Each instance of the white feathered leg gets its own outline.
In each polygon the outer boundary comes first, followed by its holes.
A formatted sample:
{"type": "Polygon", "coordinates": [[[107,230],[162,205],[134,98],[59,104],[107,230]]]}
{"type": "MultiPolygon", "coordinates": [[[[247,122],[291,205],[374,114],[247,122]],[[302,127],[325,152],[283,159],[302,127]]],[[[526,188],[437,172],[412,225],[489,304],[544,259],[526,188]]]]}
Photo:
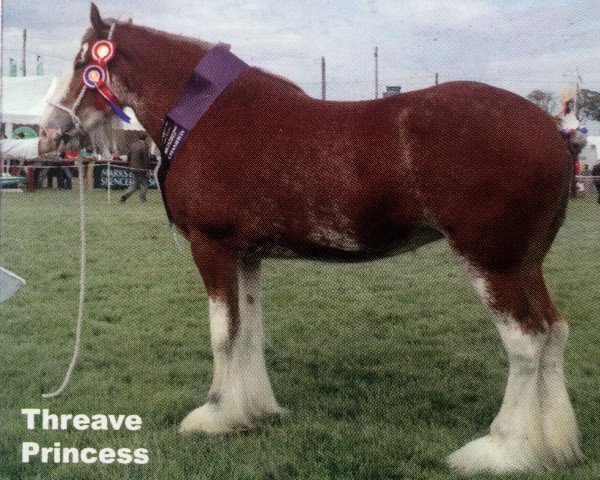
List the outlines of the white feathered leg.
{"type": "Polygon", "coordinates": [[[484,471],[498,473],[542,469],[547,456],[542,427],[542,414],[540,403],[538,384],[538,375],[542,350],[546,341],[546,334],[524,334],[519,325],[511,319],[498,322],[497,326],[509,359],[509,373],[505,395],[501,408],[491,426],[489,435],[471,442],[448,457],[449,464],[464,474],[471,474],[484,471]]]}
{"type": "Polygon", "coordinates": [[[582,457],[578,444],[578,434],[575,417],[565,385],[563,369],[563,357],[568,331],[567,323],[561,318],[549,299],[539,267],[523,272],[495,274],[476,269],[467,264],[466,269],[478,294],[494,319],[509,360],[509,374],[503,403],[486,436],[471,442],[449,456],[448,461],[453,468],[465,474],[484,472],[502,473],[543,470],[559,466],[571,465],[582,457]],[[524,312],[523,318],[516,319],[506,312],[511,309],[524,312]],[[535,327],[535,331],[524,330],[523,325],[528,324],[535,327]]]}
{"type": "Polygon", "coordinates": [[[568,334],[568,324],[561,320],[550,327],[548,338],[542,354],[540,367],[539,384],[541,407],[543,414],[542,418],[544,437],[549,448],[552,453],[552,458],[555,465],[570,465],[576,463],[583,458],[579,445],[579,434],[574,411],[565,385],[564,368],[564,351],[566,346],[568,334]]]}
{"type": "Polygon", "coordinates": [[[261,308],[260,265],[259,261],[244,261],[238,269],[238,288],[239,322],[234,338],[230,336],[231,313],[227,302],[217,299],[209,299],[209,308],[214,370],[213,382],[209,392],[207,403],[189,414],[180,425],[180,432],[201,431],[220,433],[250,428],[260,419],[283,411],[276,402],[267,373],[264,355],[264,339],[261,308]]]}

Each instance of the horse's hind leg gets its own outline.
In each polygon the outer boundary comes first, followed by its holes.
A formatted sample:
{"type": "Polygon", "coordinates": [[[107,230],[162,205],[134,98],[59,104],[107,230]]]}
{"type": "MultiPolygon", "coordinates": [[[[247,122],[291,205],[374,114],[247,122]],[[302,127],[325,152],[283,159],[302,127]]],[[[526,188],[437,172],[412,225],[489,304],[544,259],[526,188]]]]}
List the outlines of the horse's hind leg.
{"type": "Polygon", "coordinates": [[[581,458],[578,442],[578,433],[574,414],[565,385],[563,370],[563,354],[566,343],[568,328],[549,299],[539,264],[505,271],[494,271],[469,265],[467,269],[476,290],[493,318],[500,335],[509,360],[509,373],[504,400],[487,436],[471,442],[447,458],[451,466],[466,474],[487,471],[498,473],[532,470],[540,470],[574,463],[581,458]]]}
{"type": "Polygon", "coordinates": [[[213,379],[206,404],[192,411],[180,424],[180,432],[201,431],[220,433],[252,427],[258,419],[281,412],[273,393],[266,370],[263,347],[263,331],[261,314],[260,265],[259,260],[243,259],[209,239],[198,234],[191,237],[192,253],[203,278],[208,295],[211,339],[214,367],[213,379]]]}

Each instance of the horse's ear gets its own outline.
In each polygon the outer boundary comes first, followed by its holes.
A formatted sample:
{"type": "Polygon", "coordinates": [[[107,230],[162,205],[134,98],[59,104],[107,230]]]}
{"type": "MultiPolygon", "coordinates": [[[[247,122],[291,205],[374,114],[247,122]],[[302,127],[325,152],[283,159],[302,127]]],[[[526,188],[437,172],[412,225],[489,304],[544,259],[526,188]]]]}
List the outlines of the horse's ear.
{"type": "Polygon", "coordinates": [[[102,19],[99,11],[97,7],[94,3],[91,3],[90,19],[93,27],[96,31],[99,31],[108,28],[108,26],[102,19]]]}

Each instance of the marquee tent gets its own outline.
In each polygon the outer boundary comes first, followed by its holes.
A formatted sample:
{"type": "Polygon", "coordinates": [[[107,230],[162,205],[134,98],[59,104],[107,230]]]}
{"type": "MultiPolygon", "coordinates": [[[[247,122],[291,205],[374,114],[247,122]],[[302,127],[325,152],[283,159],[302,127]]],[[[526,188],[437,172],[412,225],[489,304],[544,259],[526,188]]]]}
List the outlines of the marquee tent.
{"type": "Polygon", "coordinates": [[[588,142],[583,152],[582,153],[582,157],[585,157],[585,159],[589,165],[591,167],[596,164],[599,160],[598,156],[600,155],[600,136],[588,136],[587,140],[588,142]],[[595,149],[592,153],[592,146],[595,149]]]}
{"type": "Polygon", "coordinates": [[[35,76],[30,77],[6,77],[2,78],[2,122],[13,124],[39,124],[47,105],[47,101],[56,91],[58,83],[57,77],[51,76],[35,76]]]}

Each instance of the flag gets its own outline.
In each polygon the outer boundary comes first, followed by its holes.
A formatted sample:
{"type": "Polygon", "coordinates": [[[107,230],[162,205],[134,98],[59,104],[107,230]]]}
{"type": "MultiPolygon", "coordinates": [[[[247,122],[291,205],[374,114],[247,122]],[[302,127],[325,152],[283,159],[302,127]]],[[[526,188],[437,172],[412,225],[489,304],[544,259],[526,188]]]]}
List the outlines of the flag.
{"type": "Polygon", "coordinates": [[[17,65],[15,59],[11,58],[9,58],[9,76],[14,77],[18,76],[17,75],[17,65]]]}
{"type": "Polygon", "coordinates": [[[36,59],[37,63],[36,68],[36,72],[37,76],[43,76],[44,74],[44,66],[41,55],[37,55],[36,59]]]}

